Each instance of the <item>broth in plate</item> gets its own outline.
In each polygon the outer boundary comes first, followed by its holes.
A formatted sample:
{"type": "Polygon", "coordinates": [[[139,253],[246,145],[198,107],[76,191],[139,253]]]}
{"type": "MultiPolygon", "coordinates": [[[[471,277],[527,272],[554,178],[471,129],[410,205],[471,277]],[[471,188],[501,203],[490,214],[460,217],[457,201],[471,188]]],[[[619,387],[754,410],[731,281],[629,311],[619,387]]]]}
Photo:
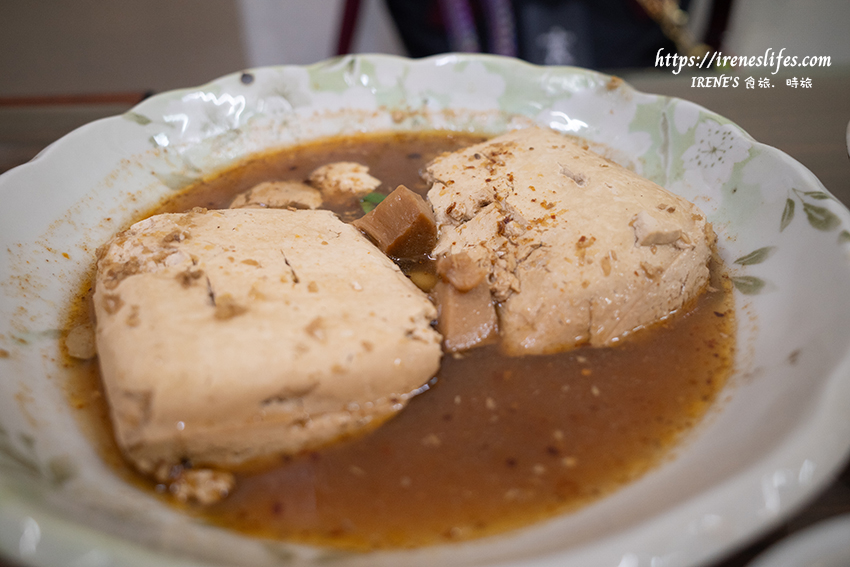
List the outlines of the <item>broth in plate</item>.
{"type": "MultiPolygon", "coordinates": [[[[90,422],[106,459],[126,475],[194,515],[221,526],[257,536],[359,550],[412,547],[485,536],[526,525],[581,506],[628,483],[669,457],[685,433],[700,421],[717,397],[732,369],[735,321],[730,284],[719,261],[713,259],[711,286],[691,308],[607,348],[583,347],[555,355],[507,357],[493,344],[456,355],[444,355],[440,371],[400,414],[373,431],[317,450],[237,470],[235,491],[211,507],[180,503],[168,495],[166,487],[135,474],[121,458],[109,430],[108,409],[99,389],[96,362],[72,362],[79,370],[71,395],[90,422]]],[[[150,213],[179,212],[197,207],[226,208],[235,195],[263,181],[304,180],[315,167],[336,161],[354,161],[369,166],[371,175],[383,181],[378,191],[385,194],[402,184],[424,196],[428,188],[418,175],[422,167],[437,155],[479,142],[483,137],[449,132],[368,134],[324,140],[259,156],[194,184],[150,213]]],[[[334,210],[346,222],[364,214],[360,206],[334,210]]],[[[402,269],[429,270],[422,263],[402,269]]]]}

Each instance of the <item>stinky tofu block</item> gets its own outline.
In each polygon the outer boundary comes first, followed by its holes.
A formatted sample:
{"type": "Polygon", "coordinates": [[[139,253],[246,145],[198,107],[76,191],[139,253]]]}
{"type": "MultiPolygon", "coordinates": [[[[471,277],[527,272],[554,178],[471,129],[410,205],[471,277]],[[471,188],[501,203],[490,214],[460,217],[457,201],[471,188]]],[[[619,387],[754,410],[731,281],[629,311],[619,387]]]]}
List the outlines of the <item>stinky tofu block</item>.
{"type": "Polygon", "coordinates": [[[329,211],[263,209],[195,210],[186,214],[160,214],[137,223],[113,238],[99,253],[94,299],[97,345],[104,384],[119,446],[142,472],[186,459],[198,466],[230,467],[261,457],[312,449],[375,426],[396,413],[438,372],[441,336],[430,326],[437,313],[431,302],[392,262],[353,227],[340,221],[329,211]]]}
{"type": "Polygon", "coordinates": [[[514,131],[473,146],[439,157],[425,167],[424,177],[432,184],[427,195],[436,215],[439,237],[433,256],[466,254],[472,264],[484,267],[497,308],[502,346],[511,355],[546,354],[569,349],[579,345],[608,346],[687,307],[709,285],[709,260],[716,235],[699,207],[554,131],[533,127],[514,131]]]}

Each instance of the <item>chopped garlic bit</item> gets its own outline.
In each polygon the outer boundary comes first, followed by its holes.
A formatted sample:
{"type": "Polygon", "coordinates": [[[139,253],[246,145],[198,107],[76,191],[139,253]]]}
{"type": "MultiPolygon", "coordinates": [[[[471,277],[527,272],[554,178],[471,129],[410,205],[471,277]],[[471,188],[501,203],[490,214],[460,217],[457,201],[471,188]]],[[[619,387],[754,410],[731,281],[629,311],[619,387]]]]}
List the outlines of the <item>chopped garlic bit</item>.
{"type": "Polygon", "coordinates": [[[178,500],[182,502],[194,501],[202,505],[211,505],[227,497],[232,491],[235,486],[235,477],[231,472],[201,468],[195,469],[180,465],[170,466],[162,463],[155,471],[154,476],[156,480],[167,486],[168,491],[178,500]]]}
{"type": "Polygon", "coordinates": [[[70,356],[82,360],[87,360],[92,358],[97,355],[95,340],[94,328],[89,322],[72,328],[65,338],[65,345],[70,356]]]}

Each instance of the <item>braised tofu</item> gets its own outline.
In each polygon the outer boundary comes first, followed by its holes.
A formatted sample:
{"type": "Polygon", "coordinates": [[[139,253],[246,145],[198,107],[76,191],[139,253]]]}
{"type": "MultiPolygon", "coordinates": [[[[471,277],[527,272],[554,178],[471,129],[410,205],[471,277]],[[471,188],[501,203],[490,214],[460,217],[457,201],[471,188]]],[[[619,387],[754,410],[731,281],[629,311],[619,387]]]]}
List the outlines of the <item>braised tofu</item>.
{"type": "Polygon", "coordinates": [[[309,183],[320,191],[325,201],[332,204],[339,204],[349,202],[354,199],[360,198],[380,187],[381,181],[369,175],[367,166],[353,162],[335,162],[319,167],[309,175],[309,183]]]}
{"type": "Polygon", "coordinates": [[[236,195],[229,208],[283,208],[316,209],[322,205],[322,195],[318,190],[304,183],[296,181],[275,181],[260,183],[247,191],[236,195]]]}
{"type": "Polygon", "coordinates": [[[432,184],[428,196],[436,215],[439,237],[434,256],[466,254],[475,264],[485,267],[492,296],[498,303],[499,325],[505,351],[513,355],[551,353],[583,344],[610,345],[630,333],[666,317],[689,303],[706,288],[709,276],[708,264],[715,235],[704,215],[694,204],[582,147],[554,131],[528,127],[441,157],[426,166],[425,177],[432,184]]]}
{"type": "Polygon", "coordinates": [[[433,212],[430,205],[420,196],[401,184],[371,211],[359,219],[355,220],[352,224],[368,236],[387,255],[397,258],[413,258],[427,255],[432,251],[437,239],[437,230],[433,212]]]}
{"type": "Polygon", "coordinates": [[[94,300],[97,322],[96,339],[104,383],[120,448],[142,471],[154,471],[162,464],[189,459],[196,465],[228,467],[258,457],[313,448],[374,426],[397,412],[439,370],[441,336],[430,326],[437,312],[430,300],[352,226],[339,221],[330,211],[243,209],[212,211],[199,209],[185,214],[161,214],[142,221],[114,237],[99,257],[94,300]]]}

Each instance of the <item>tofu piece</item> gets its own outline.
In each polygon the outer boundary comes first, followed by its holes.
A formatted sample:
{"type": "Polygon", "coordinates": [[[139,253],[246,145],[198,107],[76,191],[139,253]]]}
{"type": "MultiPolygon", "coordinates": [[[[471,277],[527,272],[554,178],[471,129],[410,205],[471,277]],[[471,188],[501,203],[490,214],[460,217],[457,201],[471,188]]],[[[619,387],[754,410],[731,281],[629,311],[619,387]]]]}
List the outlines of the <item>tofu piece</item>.
{"type": "Polygon", "coordinates": [[[430,205],[420,196],[403,185],[399,186],[371,211],[364,216],[351,223],[363,232],[386,254],[395,258],[413,258],[425,256],[431,252],[437,240],[437,230],[433,212],[430,205]]]}
{"type": "Polygon", "coordinates": [[[465,251],[458,254],[451,255],[443,254],[436,259],[436,269],[441,278],[448,282],[459,291],[465,292],[473,289],[483,282],[488,273],[488,270],[470,257],[465,251]]]}
{"type": "Polygon", "coordinates": [[[256,185],[247,191],[236,195],[229,208],[282,208],[317,209],[322,205],[322,194],[316,189],[304,183],[296,181],[276,181],[274,182],[264,182],[256,185]]]}
{"type": "Polygon", "coordinates": [[[650,325],[683,308],[703,291],[709,280],[708,264],[715,236],[703,213],[692,203],[582,147],[554,131],[536,127],[515,131],[454,153],[439,157],[426,167],[424,177],[432,184],[427,196],[435,211],[440,234],[433,255],[466,253],[473,261],[487,268],[491,291],[498,304],[499,325],[504,351],[514,355],[551,353],[586,344],[597,346],[610,345],[638,329],[650,325]]]}
{"type": "Polygon", "coordinates": [[[160,464],[190,459],[195,467],[231,467],[256,458],[314,448],[374,426],[398,412],[439,369],[441,336],[430,327],[437,309],[396,266],[353,227],[340,221],[330,211],[260,209],[198,210],[184,214],[161,214],[142,221],[116,236],[100,254],[94,299],[97,344],[104,383],[119,446],[141,471],[154,472],[160,464]]]}
{"type": "Polygon", "coordinates": [[[97,354],[95,342],[94,326],[88,323],[85,323],[70,330],[65,338],[64,343],[69,356],[82,360],[88,360],[94,358],[97,354]]]}
{"type": "Polygon", "coordinates": [[[368,174],[369,168],[364,165],[353,162],[336,162],[319,167],[310,174],[309,183],[320,191],[325,201],[334,204],[343,204],[352,200],[360,198],[380,187],[381,181],[368,174]]]}

